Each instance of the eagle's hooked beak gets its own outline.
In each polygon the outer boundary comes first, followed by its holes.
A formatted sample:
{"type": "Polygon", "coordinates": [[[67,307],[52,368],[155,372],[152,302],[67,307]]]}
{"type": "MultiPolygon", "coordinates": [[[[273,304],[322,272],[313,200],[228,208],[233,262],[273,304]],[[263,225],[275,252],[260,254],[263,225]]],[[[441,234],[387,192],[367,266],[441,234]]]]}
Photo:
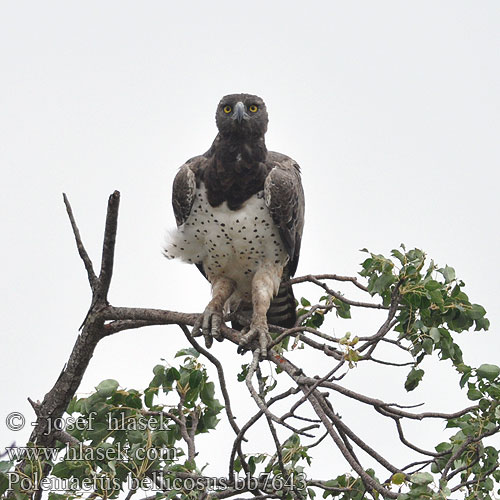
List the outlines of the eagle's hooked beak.
{"type": "Polygon", "coordinates": [[[235,106],[232,118],[233,120],[237,120],[239,124],[244,119],[248,119],[248,115],[245,111],[245,107],[243,103],[242,102],[238,102],[235,106]]]}

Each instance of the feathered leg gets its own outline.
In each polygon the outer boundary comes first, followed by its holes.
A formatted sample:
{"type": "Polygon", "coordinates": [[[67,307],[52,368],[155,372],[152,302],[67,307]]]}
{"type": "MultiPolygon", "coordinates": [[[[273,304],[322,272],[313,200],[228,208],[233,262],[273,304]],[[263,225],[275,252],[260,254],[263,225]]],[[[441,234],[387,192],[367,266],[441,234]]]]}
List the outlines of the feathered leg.
{"type": "Polygon", "coordinates": [[[240,346],[244,348],[255,338],[258,337],[261,354],[263,358],[267,357],[267,349],[271,339],[269,335],[267,319],[267,314],[272,298],[277,292],[280,284],[281,274],[273,265],[263,265],[255,274],[252,280],[252,300],[253,310],[251,323],[248,332],[240,338],[240,346]]]}
{"type": "Polygon", "coordinates": [[[220,327],[222,323],[224,305],[235,289],[235,284],[233,280],[223,277],[218,277],[213,281],[212,290],[212,298],[204,312],[196,322],[192,331],[192,336],[200,336],[200,330],[205,339],[205,344],[207,348],[211,347],[214,338],[219,341],[223,339],[220,331],[220,327]]]}

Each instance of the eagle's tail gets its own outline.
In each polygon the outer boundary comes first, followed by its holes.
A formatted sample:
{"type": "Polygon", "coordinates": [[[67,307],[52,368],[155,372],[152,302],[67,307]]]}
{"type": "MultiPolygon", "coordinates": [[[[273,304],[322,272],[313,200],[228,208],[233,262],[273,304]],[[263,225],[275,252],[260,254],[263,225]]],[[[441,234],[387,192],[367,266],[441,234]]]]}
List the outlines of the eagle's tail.
{"type": "MultiPolygon", "coordinates": [[[[284,328],[290,328],[294,326],[297,318],[296,313],[296,303],[292,287],[291,285],[285,285],[281,282],[278,294],[273,299],[267,313],[267,320],[269,324],[280,326],[284,328]]],[[[233,329],[239,330],[241,331],[244,327],[236,320],[232,320],[231,324],[233,329]]],[[[251,310],[239,310],[238,312],[251,316],[251,310]]]]}
{"type": "MultiPolygon", "coordinates": [[[[284,328],[290,328],[294,326],[297,318],[296,311],[296,302],[291,284],[285,284],[290,278],[287,267],[285,268],[277,295],[272,300],[267,313],[267,320],[269,324],[280,326],[284,328]]],[[[232,327],[238,330],[242,330],[243,326],[233,319],[232,323],[232,327]]],[[[251,315],[251,310],[239,310],[240,313],[251,315]]]]}
{"type": "Polygon", "coordinates": [[[293,292],[292,285],[288,284],[284,285],[283,281],[289,280],[288,276],[284,276],[284,279],[280,285],[278,293],[273,299],[267,313],[268,323],[287,328],[293,327],[297,319],[296,312],[296,301],[293,292]]]}

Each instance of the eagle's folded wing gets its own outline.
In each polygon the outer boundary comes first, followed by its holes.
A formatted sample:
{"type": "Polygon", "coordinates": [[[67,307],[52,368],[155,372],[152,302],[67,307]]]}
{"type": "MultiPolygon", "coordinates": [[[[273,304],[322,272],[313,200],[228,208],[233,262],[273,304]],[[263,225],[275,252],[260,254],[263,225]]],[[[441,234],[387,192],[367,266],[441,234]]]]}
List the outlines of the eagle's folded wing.
{"type": "Polygon", "coordinates": [[[186,221],[190,214],[196,193],[196,181],[194,169],[202,159],[202,157],[196,157],[187,161],[179,170],[174,179],[172,194],[172,203],[177,226],[181,226],[186,221]]]}
{"type": "Polygon", "coordinates": [[[300,177],[300,168],[294,160],[284,155],[270,152],[267,159],[273,166],[266,178],[264,188],[265,202],[279,231],[282,240],[290,259],[288,265],[289,274],[293,276],[296,270],[299,257],[302,233],[304,222],[304,195],[300,177]]]}

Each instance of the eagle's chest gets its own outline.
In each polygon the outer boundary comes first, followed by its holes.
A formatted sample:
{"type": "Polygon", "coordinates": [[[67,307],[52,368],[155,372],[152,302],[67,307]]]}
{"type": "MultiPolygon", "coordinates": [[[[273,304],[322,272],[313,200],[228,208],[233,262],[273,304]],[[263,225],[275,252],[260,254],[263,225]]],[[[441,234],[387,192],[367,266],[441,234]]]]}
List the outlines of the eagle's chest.
{"type": "Polygon", "coordinates": [[[230,210],[225,202],[217,207],[212,207],[208,202],[205,188],[202,184],[196,195],[190,215],[181,229],[184,259],[188,256],[192,262],[202,263],[208,278],[223,275],[235,280],[240,288],[247,289],[256,270],[265,263],[283,267],[289,257],[280,239],[279,233],[265,204],[263,192],[259,192],[250,198],[237,210],[230,210]]]}

